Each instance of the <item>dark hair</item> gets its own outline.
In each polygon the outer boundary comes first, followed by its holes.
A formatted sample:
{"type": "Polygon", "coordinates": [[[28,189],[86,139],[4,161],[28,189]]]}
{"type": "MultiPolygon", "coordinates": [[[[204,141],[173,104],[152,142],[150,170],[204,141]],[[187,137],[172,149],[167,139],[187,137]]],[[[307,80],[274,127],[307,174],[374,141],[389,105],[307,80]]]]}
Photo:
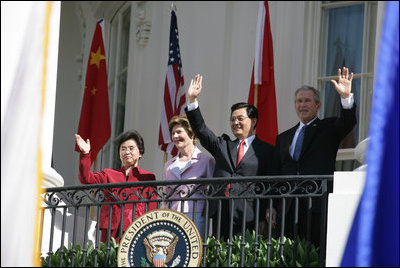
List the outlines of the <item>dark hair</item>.
{"type": "Polygon", "coordinates": [[[242,108],[246,108],[247,116],[251,119],[255,118],[257,121],[254,127],[254,129],[256,128],[258,121],[258,113],[257,108],[253,105],[248,103],[242,102],[238,102],[240,103],[233,104],[231,107],[231,116],[234,111],[242,108]]]}
{"type": "Polygon", "coordinates": [[[145,148],[144,147],[144,142],[142,137],[137,131],[133,130],[134,131],[128,131],[122,134],[118,141],[118,150],[119,152],[122,143],[128,140],[133,139],[136,143],[138,147],[139,151],[142,156],[144,155],[145,148]]]}

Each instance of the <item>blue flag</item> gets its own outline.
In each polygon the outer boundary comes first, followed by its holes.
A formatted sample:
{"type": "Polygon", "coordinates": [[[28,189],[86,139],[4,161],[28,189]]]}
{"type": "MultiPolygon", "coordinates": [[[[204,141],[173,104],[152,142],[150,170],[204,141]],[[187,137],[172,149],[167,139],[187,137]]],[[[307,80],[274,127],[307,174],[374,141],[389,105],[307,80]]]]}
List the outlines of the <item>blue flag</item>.
{"type": "Polygon", "coordinates": [[[366,155],[367,169],[365,187],[350,233],[342,260],[341,266],[360,266],[364,267],[377,266],[386,266],[399,267],[399,261],[399,130],[399,2],[391,2],[387,1],[386,5],[379,50],[377,68],[374,85],[369,134],[370,140],[366,155]]]}

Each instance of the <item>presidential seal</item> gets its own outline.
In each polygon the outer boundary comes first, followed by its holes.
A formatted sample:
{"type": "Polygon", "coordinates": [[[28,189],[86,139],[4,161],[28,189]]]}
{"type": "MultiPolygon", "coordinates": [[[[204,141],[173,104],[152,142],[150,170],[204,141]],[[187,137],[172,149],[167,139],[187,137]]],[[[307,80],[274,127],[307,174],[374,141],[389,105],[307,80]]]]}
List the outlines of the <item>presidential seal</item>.
{"type": "Polygon", "coordinates": [[[128,228],[123,235],[119,245],[118,254],[118,266],[123,267],[188,267],[200,266],[202,257],[202,242],[200,234],[194,223],[184,214],[170,209],[160,209],[150,211],[135,220],[128,228]]]}

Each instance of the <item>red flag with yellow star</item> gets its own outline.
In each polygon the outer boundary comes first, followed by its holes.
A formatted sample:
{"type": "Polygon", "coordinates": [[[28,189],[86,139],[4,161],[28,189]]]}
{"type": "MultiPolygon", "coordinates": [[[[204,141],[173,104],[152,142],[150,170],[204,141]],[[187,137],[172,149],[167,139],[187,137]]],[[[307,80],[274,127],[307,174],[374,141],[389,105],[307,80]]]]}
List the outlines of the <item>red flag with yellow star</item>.
{"type": "MultiPolygon", "coordinates": [[[[87,68],[83,102],[82,104],[81,115],[78,129],[78,133],[85,141],[89,138],[91,147],[91,158],[92,164],[100,150],[111,136],[111,132],[109,104],[105,52],[102,33],[102,28],[103,20],[100,20],[96,25],[96,27],[92,42],[87,68]]],[[[75,150],[79,152],[79,148],[76,144],[75,150]]]]}

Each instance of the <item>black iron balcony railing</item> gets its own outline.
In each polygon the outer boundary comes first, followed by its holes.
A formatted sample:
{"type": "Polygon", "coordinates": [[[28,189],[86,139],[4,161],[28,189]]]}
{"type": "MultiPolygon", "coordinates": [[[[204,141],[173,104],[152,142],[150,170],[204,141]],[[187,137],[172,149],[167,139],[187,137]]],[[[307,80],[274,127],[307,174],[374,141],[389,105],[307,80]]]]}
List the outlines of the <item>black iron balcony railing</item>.
{"type": "MultiPolygon", "coordinates": [[[[48,258],[48,265],[51,266],[56,250],[62,248],[58,253],[59,266],[63,265],[62,257],[64,245],[72,244],[71,266],[75,264],[74,253],[75,245],[80,245],[83,253],[81,265],[85,267],[89,241],[93,242],[96,253],[100,250],[100,226],[96,222],[100,217],[100,211],[104,206],[108,206],[108,227],[113,223],[113,206],[121,210],[118,231],[119,238],[123,235],[124,210],[129,205],[132,209],[130,222],[135,220],[137,207],[141,206],[147,212],[151,203],[158,208],[171,208],[173,203],[178,201],[191,203],[193,213],[200,206],[204,206],[203,214],[206,223],[202,237],[206,238],[212,235],[218,241],[227,241],[227,264],[220,263],[221,244],[217,242],[215,260],[207,260],[209,247],[207,238],[203,240],[203,257],[202,266],[208,266],[212,261],[215,266],[232,264],[233,241],[236,235],[244,237],[248,228],[256,234],[253,241],[254,267],[260,251],[260,240],[265,238],[268,254],[274,238],[279,241],[280,253],[283,257],[285,237],[293,240],[293,254],[291,264],[296,267],[300,241],[305,239],[305,253],[306,259],[304,265],[310,265],[310,243],[318,244],[318,266],[325,266],[326,228],[326,216],[328,185],[333,179],[333,175],[301,176],[245,177],[166,181],[150,181],[133,183],[103,184],[48,188],[43,196],[43,239],[40,246],[42,255],[48,258]],[[239,221],[234,215],[235,203],[243,207],[239,221]],[[253,219],[254,224],[249,224],[245,219],[254,212],[253,219]],[[229,195],[225,194],[228,185],[231,185],[229,195]],[[254,211],[247,209],[249,203],[254,207],[254,211]],[[150,198],[149,192],[155,193],[156,197],[150,198]]],[[[240,240],[240,259],[236,260],[238,265],[245,266],[245,239],[240,240]]],[[[106,266],[110,260],[111,239],[108,230],[106,244],[106,266]]],[[[271,265],[270,260],[271,256],[267,255],[267,266],[271,265]]],[[[192,220],[196,222],[196,212],[192,214],[192,220]]],[[[94,257],[94,266],[98,265],[97,256],[94,257]]]]}

